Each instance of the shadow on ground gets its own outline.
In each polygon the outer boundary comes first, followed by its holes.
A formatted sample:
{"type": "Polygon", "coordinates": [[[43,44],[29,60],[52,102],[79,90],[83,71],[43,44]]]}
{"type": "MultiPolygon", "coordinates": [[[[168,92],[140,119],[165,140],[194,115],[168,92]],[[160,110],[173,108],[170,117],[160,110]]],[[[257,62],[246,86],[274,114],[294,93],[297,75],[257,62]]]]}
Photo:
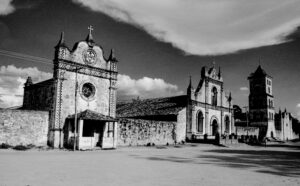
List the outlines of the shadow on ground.
{"type": "Polygon", "coordinates": [[[255,168],[254,170],[258,172],[273,174],[283,176],[291,176],[296,177],[300,175],[300,152],[294,151],[282,151],[260,150],[248,150],[218,149],[213,150],[209,150],[204,152],[213,153],[212,155],[200,155],[198,158],[204,159],[210,163],[228,167],[239,168],[255,168]]]}
{"type": "Polygon", "coordinates": [[[136,156],[136,158],[145,158],[149,160],[156,161],[167,161],[177,163],[207,164],[225,167],[240,169],[249,169],[256,172],[264,173],[283,176],[296,177],[300,176],[300,151],[295,151],[273,150],[262,150],[264,149],[247,150],[227,149],[221,148],[223,149],[204,150],[199,152],[199,154],[194,156],[189,156],[187,157],[183,155],[177,156],[173,156],[161,155],[146,157],[136,156]]]}

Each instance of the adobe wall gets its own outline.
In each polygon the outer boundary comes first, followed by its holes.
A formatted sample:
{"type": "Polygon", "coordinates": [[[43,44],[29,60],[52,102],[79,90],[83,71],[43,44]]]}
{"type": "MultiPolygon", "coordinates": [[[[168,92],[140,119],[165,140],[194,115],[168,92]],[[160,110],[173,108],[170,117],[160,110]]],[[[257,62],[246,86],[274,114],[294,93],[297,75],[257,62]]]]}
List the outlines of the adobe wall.
{"type": "Polygon", "coordinates": [[[13,146],[22,144],[23,145],[27,145],[31,144],[37,146],[46,146],[47,144],[48,127],[49,121],[49,111],[41,111],[19,110],[0,110],[0,144],[5,143],[13,146]]]}
{"type": "Polygon", "coordinates": [[[179,142],[186,141],[186,108],[182,109],[182,110],[178,112],[177,119],[176,129],[175,134],[176,132],[176,136],[175,138],[177,143],[179,142]]]}
{"type": "Polygon", "coordinates": [[[133,119],[121,118],[118,123],[118,141],[117,146],[134,146],[152,144],[158,145],[175,144],[175,130],[176,122],[160,121],[147,120],[137,119],[133,119]]]}

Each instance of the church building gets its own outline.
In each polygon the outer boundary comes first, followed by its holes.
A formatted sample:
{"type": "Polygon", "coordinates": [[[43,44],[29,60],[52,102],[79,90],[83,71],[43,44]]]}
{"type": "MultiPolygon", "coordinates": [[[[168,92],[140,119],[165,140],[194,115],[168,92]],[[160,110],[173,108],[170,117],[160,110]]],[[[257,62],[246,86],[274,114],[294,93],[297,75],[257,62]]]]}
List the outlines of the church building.
{"type": "Polygon", "coordinates": [[[217,73],[217,71],[214,65],[211,68],[203,67],[201,71],[201,78],[195,90],[192,85],[191,80],[187,90],[187,124],[186,128],[187,132],[187,139],[193,140],[194,139],[203,139],[206,134],[208,138],[213,137],[217,134],[222,135],[228,135],[235,132],[234,127],[232,109],[232,100],[231,93],[226,96],[224,89],[223,77],[222,76],[220,67],[217,73]]]}
{"type": "MultiPolygon", "coordinates": [[[[187,94],[185,95],[171,97],[140,100],[135,100],[129,103],[122,103],[117,105],[117,116],[121,118],[129,118],[141,123],[146,123],[146,120],[164,121],[164,123],[168,122],[173,125],[174,141],[173,143],[177,143],[186,141],[197,141],[207,139],[214,140],[217,135],[229,136],[231,134],[235,132],[233,114],[231,94],[226,95],[224,89],[223,76],[222,78],[220,67],[218,72],[213,64],[211,68],[203,67],[201,71],[201,75],[198,86],[195,90],[192,85],[191,78],[187,90],[187,94]]],[[[152,138],[154,140],[160,135],[156,135],[152,138]]]]}
{"type": "Polygon", "coordinates": [[[110,55],[106,60],[102,47],[95,42],[92,35],[92,28],[90,25],[87,39],[77,42],[71,50],[66,44],[64,38],[64,33],[62,33],[59,42],[55,48],[53,78],[39,83],[33,83],[29,76],[24,88],[24,93],[23,110],[40,110],[49,111],[48,145],[55,147],[73,147],[75,142],[76,148],[80,149],[103,148],[115,148],[117,143],[116,137],[117,135],[117,122],[115,113],[116,105],[117,60],[112,49],[110,55]]]}

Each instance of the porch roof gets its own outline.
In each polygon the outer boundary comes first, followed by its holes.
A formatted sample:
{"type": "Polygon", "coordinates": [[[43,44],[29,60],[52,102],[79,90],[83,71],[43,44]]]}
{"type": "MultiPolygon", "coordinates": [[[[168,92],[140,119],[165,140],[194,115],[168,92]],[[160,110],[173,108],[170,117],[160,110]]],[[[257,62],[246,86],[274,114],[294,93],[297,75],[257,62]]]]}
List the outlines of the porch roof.
{"type": "MultiPolygon", "coordinates": [[[[88,109],[86,110],[81,112],[77,114],[77,118],[79,119],[90,120],[107,121],[116,121],[118,120],[114,118],[109,116],[104,115],[100,113],[95,112],[88,109]]],[[[73,119],[75,118],[75,114],[71,115],[70,116],[69,114],[68,119],[73,119]]]]}

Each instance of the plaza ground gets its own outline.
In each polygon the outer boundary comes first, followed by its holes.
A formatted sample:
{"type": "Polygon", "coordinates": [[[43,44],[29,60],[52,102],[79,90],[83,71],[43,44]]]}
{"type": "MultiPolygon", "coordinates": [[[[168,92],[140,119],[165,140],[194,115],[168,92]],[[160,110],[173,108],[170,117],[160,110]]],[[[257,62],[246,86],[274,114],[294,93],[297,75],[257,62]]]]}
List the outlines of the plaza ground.
{"type": "Polygon", "coordinates": [[[234,146],[229,148],[205,144],[187,144],[183,146],[153,147],[141,147],[119,148],[115,150],[79,151],[75,152],[63,150],[32,150],[26,151],[4,150],[0,150],[0,186],[31,185],[29,186],[52,185],[115,185],[130,186],[135,185],[142,186],[146,185],[157,186],[164,186],[207,185],[296,185],[300,185],[300,147],[294,144],[291,146],[253,147],[244,145],[234,146]]]}

